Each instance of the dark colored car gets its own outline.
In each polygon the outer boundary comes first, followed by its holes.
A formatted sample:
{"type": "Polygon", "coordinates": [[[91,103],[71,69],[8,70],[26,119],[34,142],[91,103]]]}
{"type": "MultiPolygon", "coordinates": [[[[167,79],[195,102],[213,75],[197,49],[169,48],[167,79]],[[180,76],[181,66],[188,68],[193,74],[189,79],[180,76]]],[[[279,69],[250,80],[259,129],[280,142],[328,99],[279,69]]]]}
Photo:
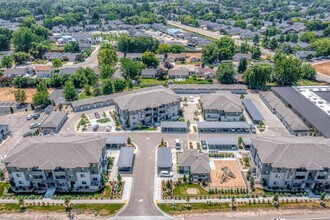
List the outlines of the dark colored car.
{"type": "Polygon", "coordinates": [[[24,133],[23,136],[24,137],[28,137],[33,136],[33,132],[32,131],[28,131],[24,133]]]}
{"type": "Polygon", "coordinates": [[[94,114],[96,118],[100,118],[100,116],[98,112],[95,112],[94,114]]]}
{"type": "Polygon", "coordinates": [[[93,127],[93,131],[97,131],[99,129],[99,125],[94,125],[93,127]]]}
{"type": "Polygon", "coordinates": [[[207,145],[205,140],[201,140],[201,143],[202,149],[207,149],[207,145]]]}
{"type": "Polygon", "coordinates": [[[39,118],[40,116],[40,114],[38,113],[34,114],[33,113],[33,117],[35,120],[39,118]]]}

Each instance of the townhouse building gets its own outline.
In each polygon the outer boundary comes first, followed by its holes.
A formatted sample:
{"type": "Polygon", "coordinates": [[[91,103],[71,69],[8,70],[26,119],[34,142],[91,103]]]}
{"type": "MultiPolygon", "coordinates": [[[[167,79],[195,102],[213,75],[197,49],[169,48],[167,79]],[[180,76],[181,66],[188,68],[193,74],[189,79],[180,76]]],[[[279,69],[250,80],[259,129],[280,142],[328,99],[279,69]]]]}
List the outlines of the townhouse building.
{"type": "Polygon", "coordinates": [[[300,138],[289,136],[291,137],[283,137],[275,139],[270,137],[256,138],[251,139],[251,171],[254,176],[256,183],[261,183],[267,190],[282,191],[300,191],[309,190],[330,191],[330,162],[329,158],[330,154],[330,141],[321,137],[298,137],[300,138]]]}
{"type": "Polygon", "coordinates": [[[35,137],[18,144],[10,154],[3,161],[9,176],[11,189],[15,192],[27,192],[44,193],[48,190],[63,192],[90,192],[99,190],[104,186],[104,182],[102,176],[106,169],[107,164],[106,143],[106,138],[95,137],[83,138],[76,136],[70,136],[66,137],[58,136],[35,137]]]}

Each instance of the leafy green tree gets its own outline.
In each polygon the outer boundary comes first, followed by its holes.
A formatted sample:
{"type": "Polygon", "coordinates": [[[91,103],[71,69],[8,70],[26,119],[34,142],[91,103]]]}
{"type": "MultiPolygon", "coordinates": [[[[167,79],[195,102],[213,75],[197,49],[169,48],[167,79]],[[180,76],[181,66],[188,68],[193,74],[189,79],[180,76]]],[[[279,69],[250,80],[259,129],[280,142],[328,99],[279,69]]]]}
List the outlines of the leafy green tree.
{"type": "Polygon", "coordinates": [[[63,66],[63,64],[60,58],[55,58],[52,62],[53,67],[56,69],[58,69],[63,66]]]}
{"type": "Polygon", "coordinates": [[[13,58],[16,64],[21,64],[29,60],[30,57],[29,54],[28,54],[24,52],[17,52],[13,54],[13,58]]]}
{"type": "Polygon", "coordinates": [[[125,80],[121,79],[117,79],[119,78],[115,79],[113,83],[114,87],[114,89],[116,92],[120,92],[124,91],[124,90],[127,86],[127,82],[125,80]]]}
{"type": "Polygon", "coordinates": [[[256,34],[253,39],[253,43],[256,45],[259,44],[259,36],[260,35],[256,34]]]}
{"type": "Polygon", "coordinates": [[[202,53],[203,61],[206,63],[213,63],[217,61],[218,59],[218,47],[216,43],[211,43],[202,47],[202,53]]]}
{"type": "Polygon", "coordinates": [[[46,82],[40,81],[37,85],[37,92],[44,92],[48,93],[48,89],[46,84],[44,83],[46,82]]]}
{"type": "Polygon", "coordinates": [[[311,49],[316,51],[316,56],[329,56],[330,54],[330,38],[322,38],[313,41],[310,46],[311,49]]]}
{"type": "Polygon", "coordinates": [[[159,66],[159,60],[158,60],[153,52],[144,52],[142,55],[142,61],[146,66],[147,67],[155,68],[159,66]]]}
{"type": "Polygon", "coordinates": [[[304,63],[306,64],[302,64],[302,77],[306,79],[313,80],[317,79],[316,78],[316,72],[313,66],[309,63],[304,63]]]}
{"type": "MultiPolygon", "coordinates": [[[[323,30],[323,34],[325,37],[329,37],[330,35],[330,26],[329,26],[323,30]]],[[[0,50],[1,50],[1,49],[0,48],[0,50]]]]}
{"type": "Polygon", "coordinates": [[[224,84],[230,84],[234,83],[234,76],[235,72],[234,67],[232,63],[228,62],[229,63],[224,63],[219,65],[217,70],[216,72],[219,83],[220,82],[224,84]]]}
{"type": "Polygon", "coordinates": [[[35,106],[39,106],[37,107],[43,108],[49,105],[50,103],[51,105],[51,101],[50,101],[48,93],[43,91],[37,91],[36,94],[33,95],[32,100],[32,104],[35,106]]]}
{"type": "Polygon", "coordinates": [[[105,95],[112,94],[114,91],[113,84],[112,80],[105,80],[102,84],[102,91],[103,95],[105,95]]]}
{"type": "Polygon", "coordinates": [[[24,90],[20,89],[19,89],[14,92],[15,100],[16,102],[21,103],[19,104],[25,103],[25,102],[27,98],[26,92],[24,90]]]}
{"type": "Polygon", "coordinates": [[[145,67],[138,63],[140,62],[135,62],[127,58],[123,58],[120,60],[121,64],[121,68],[123,75],[125,79],[134,79],[140,74],[142,69],[145,67]]]}
{"type": "Polygon", "coordinates": [[[73,42],[71,43],[66,43],[64,46],[64,51],[67,52],[75,53],[80,51],[79,44],[77,42],[73,42]]]}
{"type": "Polygon", "coordinates": [[[244,42],[242,42],[240,46],[240,51],[243,53],[247,53],[250,49],[250,45],[248,43],[244,42]]]}
{"type": "Polygon", "coordinates": [[[256,46],[253,46],[252,48],[252,52],[251,57],[256,60],[259,60],[261,56],[261,51],[260,47],[256,46]]]}
{"type": "Polygon", "coordinates": [[[14,112],[14,111],[13,107],[10,107],[10,113],[13,114],[14,112]]]}
{"type": "Polygon", "coordinates": [[[184,47],[178,44],[174,44],[170,46],[170,51],[173,53],[181,53],[184,49],[184,47]]]}
{"type": "Polygon", "coordinates": [[[108,65],[102,65],[100,69],[100,74],[101,78],[111,78],[113,75],[115,71],[115,70],[112,66],[108,65]]]}
{"type": "Polygon", "coordinates": [[[302,67],[301,69],[302,64],[301,61],[292,55],[287,56],[286,54],[280,52],[276,52],[274,60],[275,63],[274,67],[273,76],[276,83],[283,86],[286,85],[294,85],[301,78],[302,72],[302,67]]]}
{"type": "Polygon", "coordinates": [[[272,38],[269,43],[268,46],[270,49],[275,50],[278,46],[277,40],[274,38],[272,38]]]}
{"type": "Polygon", "coordinates": [[[10,30],[6,28],[2,27],[0,27],[0,51],[6,51],[10,49],[10,43],[11,35],[12,35],[10,30]]]}
{"type": "Polygon", "coordinates": [[[218,41],[217,39],[216,43],[218,47],[218,57],[219,61],[226,60],[231,60],[235,52],[235,48],[234,41],[233,39],[227,36],[223,36],[225,37],[221,37],[218,41]]]}
{"type": "Polygon", "coordinates": [[[304,42],[309,43],[313,40],[315,39],[315,32],[307,32],[303,33],[300,37],[300,41],[304,42]]]}
{"type": "Polygon", "coordinates": [[[266,84],[270,81],[272,70],[271,66],[267,64],[259,63],[249,68],[244,72],[243,77],[243,78],[245,82],[248,86],[250,88],[256,89],[260,89],[265,88],[266,84]]]}
{"type": "Polygon", "coordinates": [[[157,49],[157,53],[162,54],[171,52],[171,51],[170,47],[166,44],[159,44],[157,49]]]}
{"type": "Polygon", "coordinates": [[[238,72],[241,74],[246,70],[248,62],[247,58],[243,57],[243,59],[242,57],[239,63],[238,70],[238,72]]]}
{"type": "Polygon", "coordinates": [[[31,45],[30,53],[34,58],[39,59],[43,59],[44,55],[49,48],[47,47],[49,46],[42,44],[44,43],[39,43],[33,42],[31,45]]]}
{"type": "Polygon", "coordinates": [[[118,61],[117,53],[116,52],[111,44],[102,44],[102,45],[97,56],[98,62],[100,66],[106,65],[110,65],[111,66],[115,65],[118,61]]]}
{"type": "Polygon", "coordinates": [[[34,17],[32,16],[26,16],[25,18],[21,19],[20,24],[21,27],[33,28],[31,27],[36,24],[36,21],[34,17]]]}
{"type": "Polygon", "coordinates": [[[12,67],[13,65],[13,59],[12,57],[8,55],[4,55],[1,61],[1,67],[3,67],[8,69],[12,67]]]}
{"type": "Polygon", "coordinates": [[[64,96],[67,101],[72,101],[77,100],[78,96],[77,92],[74,85],[72,81],[68,80],[65,84],[63,88],[63,92],[64,96]]]}
{"type": "Polygon", "coordinates": [[[22,27],[13,33],[12,41],[16,52],[23,52],[28,53],[30,50],[33,42],[39,42],[43,40],[43,38],[33,33],[32,30],[26,27],[22,27]]]}

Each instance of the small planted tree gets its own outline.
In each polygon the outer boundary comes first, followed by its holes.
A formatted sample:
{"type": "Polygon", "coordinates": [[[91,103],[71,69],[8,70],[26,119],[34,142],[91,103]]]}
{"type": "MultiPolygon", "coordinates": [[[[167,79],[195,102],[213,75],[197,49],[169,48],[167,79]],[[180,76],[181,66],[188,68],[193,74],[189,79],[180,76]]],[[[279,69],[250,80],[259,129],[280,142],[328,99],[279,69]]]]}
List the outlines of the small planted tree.
{"type": "Polygon", "coordinates": [[[161,147],[165,146],[165,143],[163,138],[162,137],[160,145],[161,147]]]}
{"type": "Polygon", "coordinates": [[[236,210],[237,208],[236,203],[236,199],[234,195],[231,199],[231,206],[233,210],[236,210]]]}
{"type": "Polygon", "coordinates": [[[187,178],[185,174],[184,174],[183,178],[183,182],[186,183],[187,182],[187,178]]]}
{"type": "Polygon", "coordinates": [[[129,136],[127,139],[127,145],[132,145],[132,142],[129,136]]]}
{"type": "Polygon", "coordinates": [[[238,146],[241,146],[243,142],[243,140],[242,136],[239,136],[238,139],[238,146]]]}
{"type": "Polygon", "coordinates": [[[276,192],[273,198],[273,203],[274,207],[278,208],[279,206],[279,194],[277,193],[276,192]]]}
{"type": "Polygon", "coordinates": [[[18,200],[18,205],[20,209],[21,212],[24,211],[25,207],[25,202],[23,197],[19,197],[18,200]]]}
{"type": "Polygon", "coordinates": [[[320,195],[320,205],[324,207],[326,206],[325,199],[325,197],[326,193],[324,192],[323,191],[320,195]]]}
{"type": "Polygon", "coordinates": [[[253,176],[249,176],[251,177],[249,178],[251,190],[254,191],[254,183],[255,185],[254,177],[253,176]]]}
{"type": "Polygon", "coordinates": [[[118,171],[117,175],[117,179],[119,187],[120,186],[122,185],[122,178],[120,173],[118,171]]]}
{"type": "Polygon", "coordinates": [[[10,113],[13,114],[14,112],[14,110],[11,106],[10,108],[10,113]]]}
{"type": "Polygon", "coordinates": [[[258,126],[260,127],[258,128],[263,128],[265,125],[263,121],[259,121],[258,126]]]}

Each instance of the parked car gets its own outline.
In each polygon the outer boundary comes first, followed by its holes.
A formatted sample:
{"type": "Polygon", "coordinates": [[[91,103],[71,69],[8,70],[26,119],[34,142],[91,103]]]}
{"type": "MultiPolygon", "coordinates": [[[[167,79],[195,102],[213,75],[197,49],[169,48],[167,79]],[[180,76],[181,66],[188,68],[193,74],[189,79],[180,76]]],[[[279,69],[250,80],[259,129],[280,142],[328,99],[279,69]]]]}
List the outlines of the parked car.
{"type": "Polygon", "coordinates": [[[96,112],[94,113],[95,117],[96,118],[98,118],[96,119],[100,118],[100,116],[98,112],[96,112]]]}
{"type": "Polygon", "coordinates": [[[178,150],[182,149],[181,148],[181,143],[180,139],[175,139],[175,148],[178,150]]]}
{"type": "Polygon", "coordinates": [[[33,132],[32,131],[28,131],[24,133],[23,136],[24,137],[28,137],[33,136],[33,132]]]}
{"type": "Polygon", "coordinates": [[[201,140],[201,143],[202,149],[207,149],[207,145],[205,140],[201,140]]]}
{"type": "Polygon", "coordinates": [[[190,102],[194,102],[194,97],[193,96],[189,96],[189,100],[190,102]]]}
{"type": "Polygon", "coordinates": [[[107,126],[106,128],[106,132],[110,132],[111,130],[111,126],[107,126]]]}
{"type": "Polygon", "coordinates": [[[160,177],[173,177],[173,172],[167,171],[161,171],[160,173],[160,177]]]}
{"type": "Polygon", "coordinates": [[[40,114],[38,113],[34,114],[33,113],[33,117],[35,120],[39,118],[40,116],[40,114]]]}
{"type": "Polygon", "coordinates": [[[35,115],[31,114],[27,116],[27,120],[31,120],[34,116],[35,115]]]}
{"type": "Polygon", "coordinates": [[[29,128],[30,126],[30,129],[38,128],[40,125],[40,123],[33,123],[31,124],[30,124],[29,128]]]}
{"type": "Polygon", "coordinates": [[[99,128],[99,124],[98,126],[97,124],[93,126],[93,131],[97,131],[99,128]]]}
{"type": "Polygon", "coordinates": [[[252,133],[256,133],[256,129],[255,125],[251,125],[250,128],[252,133]]]}

